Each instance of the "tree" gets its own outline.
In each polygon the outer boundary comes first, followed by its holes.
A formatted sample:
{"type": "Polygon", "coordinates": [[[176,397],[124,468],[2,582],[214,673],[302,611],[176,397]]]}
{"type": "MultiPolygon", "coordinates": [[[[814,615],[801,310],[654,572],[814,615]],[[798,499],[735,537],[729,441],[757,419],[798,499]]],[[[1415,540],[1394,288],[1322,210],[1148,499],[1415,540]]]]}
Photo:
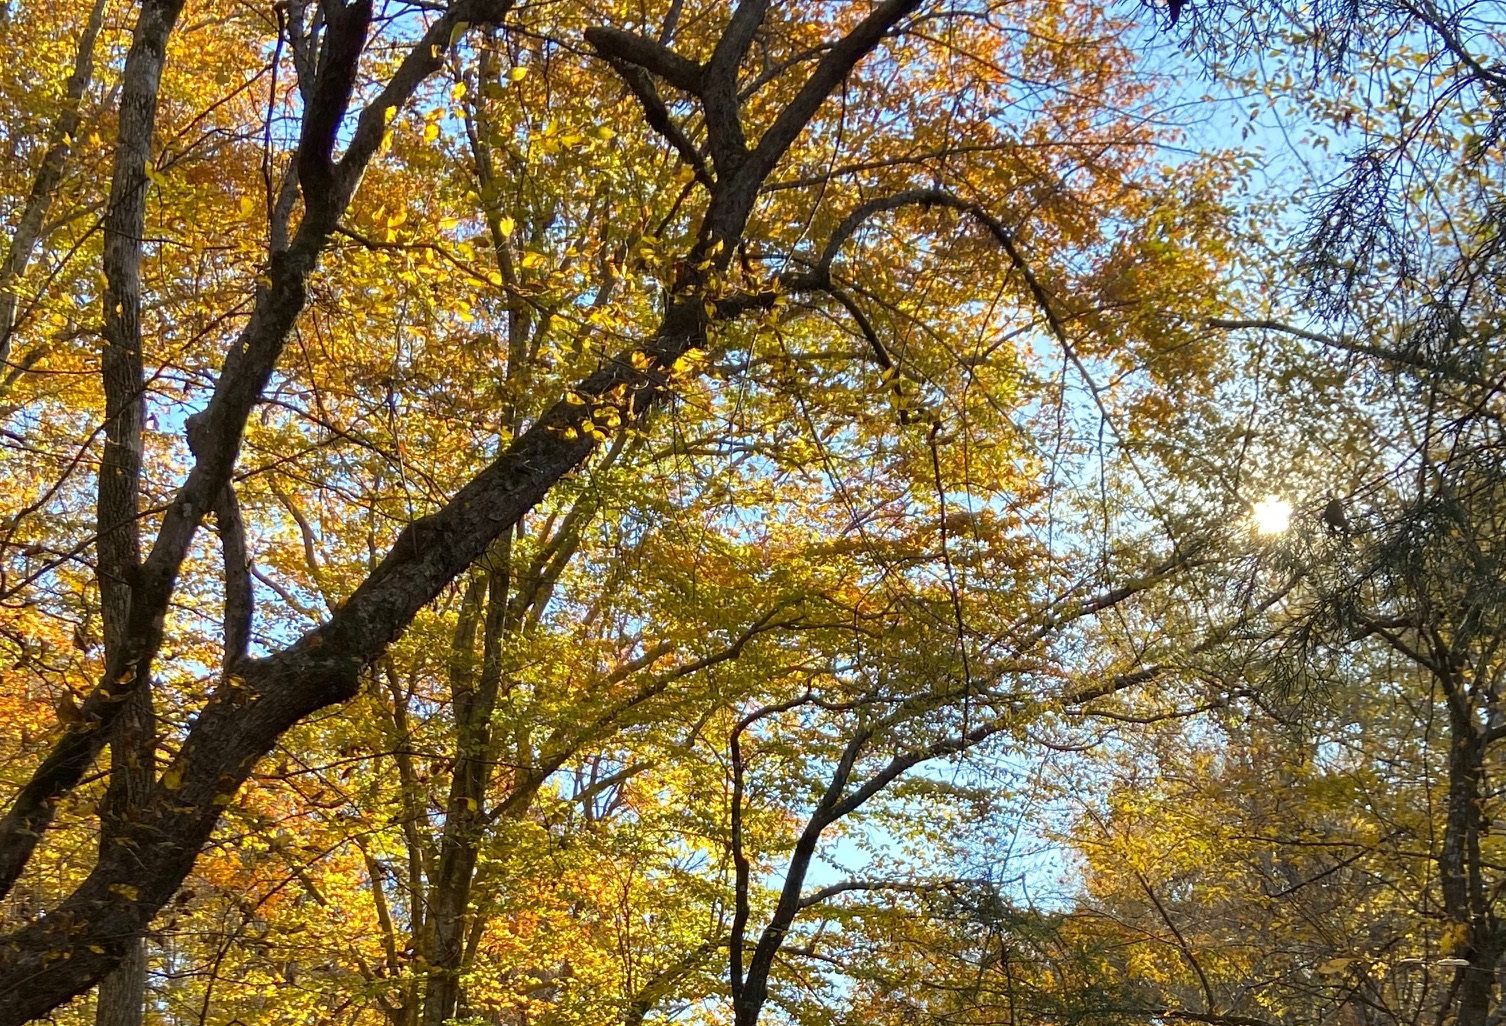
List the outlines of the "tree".
{"type": "Polygon", "coordinates": [[[1497,606],[1500,284],[1500,182],[1493,166],[1501,134],[1500,40],[1468,5],[1383,4],[1286,10],[1291,30],[1271,39],[1285,56],[1258,83],[1307,126],[1308,138],[1348,148],[1328,187],[1314,189],[1305,236],[1293,249],[1290,276],[1266,284],[1260,317],[1214,319],[1214,328],[1261,331],[1250,342],[1261,401],[1237,428],[1248,444],[1247,474],[1302,498],[1292,533],[1219,591],[1267,610],[1203,673],[1244,699],[1138,750],[1109,800],[1087,803],[1075,839],[1090,867],[1080,910],[1122,927],[1137,992],[1098,1004],[1101,1016],[1283,1021],[1309,1015],[1365,1022],[1490,1021],[1499,1013],[1494,748],[1501,630],[1497,606]],[[1318,535],[1327,493],[1342,505],[1347,529],[1318,535]]]}
{"type": "MultiPolygon", "coordinates": [[[[1199,386],[1217,374],[1208,347],[1189,345],[1222,254],[1219,163],[1187,168],[1186,191],[1166,198],[1145,188],[1156,139],[1136,107],[1129,54],[1081,7],[1024,11],[1025,24],[990,6],[891,1],[810,13],[751,1],[726,12],[671,4],[652,23],[611,7],[520,13],[504,2],[429,4],[378,12],[365,2],[230,9],[185,26],[181,2],[141,5],[119,78],[110,193],[99,232],[55,229],[47,240],[51,283],[36,286],[11,348],[18,360],[12,400],[40,437],[87,455],[91,429],[103,424],[103,449],[92,512],[74,467],[39,452],[8,526],[22,606],[8,630],[28,647],[36,588],[66,585],[46,610],[75,617],[85,667],[99,680],[21,782],[0,825],[0,889],[28,887],[45,840],[73,828],[90,772],[108,744],[113,765],[98,854],[91,867],[70,866],[61,895],[0,941],[3,1022],[40,1015],[101,978],[172,899],[257,765],[289,730],[327,706],[387,690],[375,719],[386,727],[398,801],[410,830],[431,812],[417,759],[442,765],[444,828],[424,867],[425,840],[410,836],[409,933],[427,966],[416,995],[389,1003],[397,1022],[447,1019],[460,1006],[459,976],[485,938],[473,942],[478,862],[499,824],[525,815],[556,773],[583,768],[670,687],[778,636],[786,644],[821,632],[826,662],[758,684],[749,679],[697,711],[731,724],[819,689],[850,690],[841,674],[874,653],[865,622],[908,631],[932,648],[951,635],[946,674],[921,665],[898,691],[879,673],[857,702],[893,707],[874,727],[839,716],[849,767],[828,779],[838,804],[813,817],[814,840],[843,800],[842,785],[858,754],[894,768],[867,779],[884,785],[915,763],[1018,726],[1017,694],[996,692],[985,648],[1002,636],[1048,649],[1070,626],[1160,582],[1186,559],[1117,588],[1099,579],[1148,562],[1138,550],[1094,560],[1091,573],[1000,517],[960,510],[958,492],[1016,496],[1023,521],[1041,494],[1034,446],[998,441],[1053,402],[1065,409],[1064,385],[999,332],[1050,340],[1081,374],[1121,374],[1102,409],[1143,414],[1153,432],[1164,389],[1199,386]],[[727,510],[740,489],[767,487],[768,505],[808,534],[777,571],[751,589],[742,569],[757,546],[727,510]],[[674,561],[682,539],[654,533],[653,513],[720,539],[730,570],[721,609],[690,603],[708,564],[674,561]],[[584,623],[607,626],[570,660],[564,631],[539,631],[571,587],[584,623]],[[431,688],[445,688],[447,751],[415,754],[408,716],[430,717],[431,688]],[[1014,590],[965,592],[968,560],[994,570],[986,554],[996,541],[1014,590]],[[47,367],[91,368],[100,393],[50,393],[36,384],[47,367]],[[529,645],[586,670],[578,691],[532,672],[529,645]],[[98,302],[105,340],[97,379],[88,358],[90,322],[67,312],[78,301],[98,302]],[[922,715],[935,735],[894,753],[885,732],[922,715]],[[414,646],[447,637],[447,666],[390,647],[412,625],[414,646]],[[513,714],[518,771],[497,778],[498,729],[513,714]],[[657,453],[645,417],[675,409],[681,435],[657,453]],[[706,503],[676,499],[681,472],[705,474],[706,503]],[[611,97],[594,124],[556,99],[611,97]],[[425,622],[426,609],[455,585],[453,620],[425,622]],[[86,638],[96,586],[105,646],[86,638]],[[675,624],[680,636],[655,645],[644,623],[675,624]],[[642,563],[609,562],[603,553],[641,546],[642,563]],[[215,523],[218,554],[196,541],[207,517],[215,523]],[[1020,90],[1035,80],[1076,82],[1071,90],[1020,90]],[[392,353],[370,345],[380,331],[404,340],[392,353]],[[995,51],[1016,54],[1024,77],[994,62],[995,51]],[[850,625],[786,611],[805,603],[850,625]],[[97,244],[105,284],[85,272],[97,244]],[[602,486],[573,491],[584,465],[602,486]],[[593,536],[604,504],[620,518],[593,536]],[[703,471],[740,445],[747,457],[703,471]],[[72,559],[93,544],[92,574],[72,559]]],[[[755,946],[740,1016],[752,1022],[789,909],[755,946]]],[[[699,937],[653,976],[629,1006],[723,940],[699,937]]],[[[391,920],[379,850],[360,860],[391,920]]],[[[11,13],[17,24],[45,21],[41,7],[11,13]]],[[[296,876],[314,907],[325,889],[296,876]]],[[[742,839],[729,839],[734,859],[748,857],[742,839]]]]}

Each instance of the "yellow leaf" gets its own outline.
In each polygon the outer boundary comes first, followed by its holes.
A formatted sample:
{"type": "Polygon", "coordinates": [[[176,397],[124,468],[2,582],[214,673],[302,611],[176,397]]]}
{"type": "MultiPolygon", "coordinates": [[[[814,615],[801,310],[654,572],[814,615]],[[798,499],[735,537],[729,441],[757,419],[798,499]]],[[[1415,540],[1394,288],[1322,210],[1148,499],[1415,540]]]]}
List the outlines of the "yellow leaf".
{"type": "Polygon", "coordinates": [[[242,216],[250,216],[254,207],[254,203],[249,195],[243,195],[238,202],[239,210],[242,216]]]}
{"type": "Polygon", "coordinates": [[[510,82],[518,82],[525,78],[527,74],[527,69],[521,66],[510,69],[507,76],[510,82]]]}
{"type": "Polygon", "coordinates": [[[433,142],[439,137],[439,127],[437,123],[430,122],[426,126],[423,133],[423,138],[425,142],[433,142]]]}
{"type": "Polygon", "coordinates": [[[465,82],[457,82],[452,88],[450,96],[452,102],[458,102],[466,95],[467,89],[465,82]]]}
{"type": "Polygon", "coordinates": [[[515,227],[515,220],[510,217],[502,217],[498,223],[498,227],[502,235],[510,235],[513,231],[515,227]]]}
{"type": "Polygon", "coordinates": [[[401,226],[407,221],[408,215],[408,211],[406,207],[402,207],[388,219],[387,224],[388,228],[395,228],[401,226]]]}
{"type": "Polygon", "coordinates": [[[181,789],[183,782],[184,771],[181,764],[175,762],[164,772],[161,782],[163,787],[168,790],[173,791],[181,789]]]}
{"type": "Polygon", "coordinates": [[[673,370],[677,373],[685,373],[698,367],[704,360],[705,354],[698,350],[692,350],[683,354],[673,362],[673,370]]]}

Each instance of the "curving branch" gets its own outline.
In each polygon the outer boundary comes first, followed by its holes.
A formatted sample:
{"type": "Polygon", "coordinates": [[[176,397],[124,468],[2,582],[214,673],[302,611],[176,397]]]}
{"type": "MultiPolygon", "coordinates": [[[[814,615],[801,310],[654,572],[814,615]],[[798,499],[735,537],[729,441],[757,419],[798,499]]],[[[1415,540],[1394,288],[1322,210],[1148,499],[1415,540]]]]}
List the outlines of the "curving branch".
{"type": "Polygon", "coordinates": [[[897,377],[897,367],[867,316],[853,298],[834,283],[832,272],[837,257],[867,223],[878,215],[909,207],[943,208],[955,211],[980,225],[996,242],[1025,281],[1033,300],[1042,312],[1054,337],[1071,351],[1064,324],[1047,292],[1023,255],[1010,229],[982,206],[938,188],[917,188],[865,201],[850,211],[830,234],[820,254],[801,273],[788,277],[776,288],[724,297],[715,302],[719,313],[731,317],[748,311],[772,309],[784,294],[821,293],[834,299],[848,312],[881,367],[897,377]]]}
{"type": "Polygon", "coordinates": [[[679,126],[675,124],[650,75],[643,67],[621,59],[608,58],[608,62],[624,81],[639,101],[648,124],[671,144],[683,163],[692,168],[697,181],[709,191],[714,188],[714,182],[699,150],[679,126]]]}
{"type": "Polygon", "coordinates": [[[705,71],[702,66],[676,53],[664,44],[655,42],[635,33],[608,26],[596,26],[585,30],[584,37],[600,56],[640,67],[678,89],[699,97],[703,92],[705,71]]]}

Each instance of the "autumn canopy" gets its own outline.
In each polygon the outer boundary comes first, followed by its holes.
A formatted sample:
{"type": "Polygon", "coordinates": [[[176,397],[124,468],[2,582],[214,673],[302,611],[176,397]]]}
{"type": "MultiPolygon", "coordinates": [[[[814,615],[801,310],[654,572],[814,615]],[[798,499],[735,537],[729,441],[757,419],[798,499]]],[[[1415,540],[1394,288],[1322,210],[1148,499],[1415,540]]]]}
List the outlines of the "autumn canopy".
{"type": "Polygon", "coordinates": [[[1494,1024],[1503,1014],[1506,744],[1506,475],[1501,457],[1506,16],[1441,0],[1182,2],[1170,9],[1088,0],[645,0],[635,3],[498,0],[0,0],[0,1023],[402,1026],[720,1024],[1494,1024]]]}

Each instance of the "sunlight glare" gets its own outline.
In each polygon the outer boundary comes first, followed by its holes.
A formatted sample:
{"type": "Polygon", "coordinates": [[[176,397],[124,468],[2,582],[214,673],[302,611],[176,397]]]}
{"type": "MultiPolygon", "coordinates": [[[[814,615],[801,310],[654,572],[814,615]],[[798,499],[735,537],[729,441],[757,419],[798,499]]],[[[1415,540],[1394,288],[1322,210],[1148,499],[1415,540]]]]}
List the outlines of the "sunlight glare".
{"type": "Polygon", "coordinates": [[[1259,535],[1278,535],[1283,533],[1289,528],[1292,509],[1291,503],[1276,496],[1269,496],[1254,506],[1253,511],[1255,530],[1259,535]]]}

